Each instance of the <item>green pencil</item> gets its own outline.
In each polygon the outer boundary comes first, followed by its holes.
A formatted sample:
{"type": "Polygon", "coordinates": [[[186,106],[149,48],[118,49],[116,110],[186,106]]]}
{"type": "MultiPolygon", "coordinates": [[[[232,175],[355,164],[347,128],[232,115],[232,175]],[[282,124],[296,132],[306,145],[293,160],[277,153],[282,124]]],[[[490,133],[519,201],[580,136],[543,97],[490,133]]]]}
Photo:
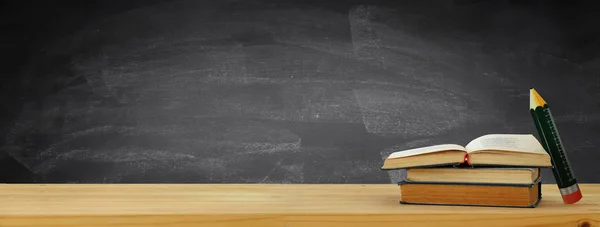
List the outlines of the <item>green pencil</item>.
{"type": "Polygon", "coordinates": [[[560,191],[564,203],[571,204],[578,202],[582,197],[578,184],[571,167],[556,126],[549,107],[545,101],[537,92],[534,88],[530,88],[530,111],[543,146],[550,156],[553,166],[552,171],[560,191]]]}

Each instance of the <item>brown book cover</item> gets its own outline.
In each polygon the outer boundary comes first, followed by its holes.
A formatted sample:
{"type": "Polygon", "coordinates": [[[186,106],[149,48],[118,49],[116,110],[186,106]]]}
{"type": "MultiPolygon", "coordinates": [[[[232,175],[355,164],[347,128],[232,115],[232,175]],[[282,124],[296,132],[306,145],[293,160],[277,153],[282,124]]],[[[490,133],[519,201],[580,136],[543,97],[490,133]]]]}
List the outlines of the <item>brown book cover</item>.
{"type": "Polygon", "coordinates": [[[401,197],[398,203],[405,204],[432,205],[465,206],[507,207],[524,208],[536,208],[542,198],[541,188],[542,186],[541,175],[537,180],[529,184],[507,184],[485,183],[471,183],[455,182],[451,183],[443,182],[413,182],[405,180],[398,183],[400,187],[401,197]]]}

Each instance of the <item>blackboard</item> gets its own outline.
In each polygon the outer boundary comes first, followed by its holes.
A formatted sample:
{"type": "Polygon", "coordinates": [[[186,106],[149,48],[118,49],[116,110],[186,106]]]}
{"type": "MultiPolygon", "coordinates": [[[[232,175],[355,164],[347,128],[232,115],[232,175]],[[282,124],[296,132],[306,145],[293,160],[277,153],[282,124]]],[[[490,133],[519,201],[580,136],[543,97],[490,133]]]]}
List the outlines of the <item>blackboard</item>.
{"type": "MultiPolygon", "coordinates": [[[[394,183],[402,172],[379,170],[383,159],[393,151],[441,143],[465,143],[485,133],[536,133],[528,110],[528,88],[535,87],[551,105],[576,175],[581,182],[599,182],[600,112],[600,66],[590,49],[596,47],[590,40],[587,46],[572,46],[579,41],[564,34],[571,25],[558,22],[541,4],[497,1],[416,1],[399,3],[346,1],[337,3],[312,1],[157,1],[100,17],[46,42],[29,57],[19,73],[22,97],[4,128],[2,160],[29,174],[27,182],[106,183],[154,182],[177,183],[394,183]]],[[[546,170],[544,182],[553,182],[552,174],[546,170]]]]}

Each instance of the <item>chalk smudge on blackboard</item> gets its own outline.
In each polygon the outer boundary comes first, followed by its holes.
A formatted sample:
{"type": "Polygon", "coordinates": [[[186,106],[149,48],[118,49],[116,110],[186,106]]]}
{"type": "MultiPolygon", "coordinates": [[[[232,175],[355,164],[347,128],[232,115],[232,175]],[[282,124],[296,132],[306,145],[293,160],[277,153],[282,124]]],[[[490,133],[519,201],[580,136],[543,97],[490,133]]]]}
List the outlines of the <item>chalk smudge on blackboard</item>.
{"type": "Polygon", "coordinates": [[[304,56],[308,53],[299,49],[280,50],[276,46],[270,48],[281,53],[267,56],[262,60],[253,51],[246,49],[245,54],[238,57],[245,60],[234,63],[226,68],[242,68],[244,72],[229,72],[225,76],[220,69],[218,75],[212,70],[219,65],[205,65],[203,69],[198,68],[194,71],[186,71],[176,74],[160,74],[153,72],[145,73],[143,69],[135,75],[122,74],[121,70],[128,71],[140,66],[145,62],[132,62],[131,69],[116,66],[111,70],[110,75],[118,75],[118,77],[106,76],[105,83],[110,90],[115,90],[118,96],[134,107],[130,109],[143,115],[151,109],[166,111],[186,109],[198,115],[226,115],[230,116],[241,115],[262,119],[272,119],[302,121],[322,121],[361,122],[360,115],[357,111],[357,107],[352,93],[346,86],[369,86],[369,82],[362,80],[358,73],[346,74],[344,64],[351,66],[352,62],[333,56],[328,59],[321,57],[322,62],[313,62],[320,57],[316,53],[313,58],[307,57],[287,57],[288,61],[276,62],[270,59],[277,59],[287,52],[297,53],[297,56],[304,56]],[[198,108],[202,106],[211,108],[198,108]],[[297,61],[300,65],[294,65],[297,61]],[[354,79],[348,78],[353,75],[354,79]]]}
{"type": "MultiPolygon", "coordinates": [[[[296,152],[300,146],[300,138],[289,131],[274,124],[257,121],[219,117],[200,116],[178,109],[174,112],[146,111],[142,108],[134,107],[119,110],[120,114],[115,114],[116,109],[99,109],[92,114],[83,114],[96,108],[89,105],[65,105],[59,110],[49,107],[58,104],[49,102],[47,106],[51,112],[37,112],[33,109],[23,112],[22,120],[17,123],[8,139],[8,143],[5,147],[8,153],[36,173],[45,173],[50,172],[61,163],[86,161],[87,162],[106,162],[123,163],[122,158],[126,156],[128,151],[139,154],[127,158],[139,158],[140,163],[160,163],[165,152],[172,152],[174,157],[178,154],[187,155],[191,159],[201,159],[205,157],[219,158],[223,155],[234,154],[271,154],[281,152],[296,152]],[[57,117],[62,120],[60,129],[51,125],[45,127],[35,122],[55,122],[57,117]],[[128,115],[126,122],[118,115],[128,115]],[[37,134],[31,134],[32,129],[37,131],[37,134]]],[[[149,165],[138,165],[138,167],[154,168],[158,165],[149,165]]],[[[184,162],[183,158],[174,160],[184,162]]]]}
{"type": "MultiPolygon", "coordinates": [[[[272,8],[238,2],[224,5],[219,9],[206,2],[184,0],[131,11],[89,27],[47,49],[47,57],[69,56],[71,63],[56,67],[71,68],[75,78],[86,78],[84,83],[48,96],[35,107],[27,106],[7,138],[7,153],[39,173],[80,181],[125,182],[137,181],[164,182],[334,182],[359,183],[379,179],[381,174],[375,161],[383,148],[398,143],[395,149],[441,142],[458,142],[491,131],[521,132],[530,129],[528,118],[511,108],[524,102],[523,87],[537,79],[533,74],[547,75],[564,74],[559,80],[549,78],[546,87],[577,87],[594,78],[573,77],[570,69],[576,66],[545,58],[535,60],[536,54],[505,51],[487,52],[485,38],[447,25],[443,13],[422,14],[408,6],[397,10],[379,6],[356,6],[347,13],[305,8],[296,9],[272,8]]],[[[557,121],[589,125],[598,121],[595,113],[557,116],[557,121]]],[[[574,152],[581,152],[594,144],[584,136],[576,135],[574,152]]],[[[587,95],[600,94],[595,83],[577,91],[571,100],[587,95]]],[[[561,105],[564,109],[585,109],[578,102],[561,105]]]]}
{"type": "Polygon", "coordinates": [[[452,59],[461,58],[460,53],[452,53],[449,49],[445,48],[418,35],[418,31],[413,28],[415,24],[419,23],[419,19],[400,17],[399,12],[395,13],[389,9],[371,6],[357,6],[350,10],[349,17],[355,54],[361,59],[389,70],[393,70],[398,75],[427,82],[431,87],[461,87],[460,83],[447,75],[447,69],[465,71],[456,66],[452,59]],[[443,71],[442,65],[447,67],[443,71]],[[428,76],[420,76],[426,74],[428,76]]]}
{"type": "Polygon", "coordinates": [[[270,174],[276,175],[275,179],[281,179],[282,173],[288,183],[299,183],[303,180],[302,162],[296,158],[298,149],[296,145],[238,143],[234,142],[214,142],[210,141],[198,142],[182,141],[182,145],[171,141],[171,150],[152,150],[139,146],[123,146],[113,149],[103,149],[95,148],[84,150],[74,150],[62,153],[36,166],[34,170],[39,174],[54,175],[58,172],[79,171],[87,171],[86,178],[103,177],[114,179],[124,179],[141,174],[152,173],[158,174],[157,179],[163,174],[184,176],[190,174],[198,177],[195,182],[238,182],[237,175],[242,174],[255,177],[247,180],[252,181],[270,174]],[[89,169],[101,164],[103,168],[89,169]],[[285,161],[273,162],[274,159],[280,159],[285,161]],[[267,174],[267,168],[272,172],[267,174]],[[161,170],[165,173],[155,173],[161,170]]]}
{"type": "Polygon", "coordinates": [[[46,173],[50,171],[55,167],[55,163],[63,161],[87,161],[92,160],[98,162],[113,162],[117,163],[122,162],[126,163],[129,162],[138,162],[140,163],[162,161],[175,161],[187,159],[193,159],[197,157],[187,154],[177,153],[172,151],[162,150],[149,150],[141,149],[138,147],[121,147],[117,149],[105,150],[72,150],[68,152],[63,152],[55,156],[54,158],[43,163],[37,167],[35,172],[42,173],[46,173]]]}
{"type": "Polygon", "coordinates": [[[512,105],[495,96],[486,95],[493,88],[509,88],[514,86],[518,83],[521,76],[516,74],[517,66],[497,64],[501,61],[509,61],[519,62],[513,55],[492,55],[483,51],[481,39],[457,28],[451,31],[444,27],[444,21],[431,15],[419,15],[407,9],[391,9],[377,6],[359,5],[349,10],[349,17],[354,52],[358,59],[383,68],[394,73],[399,78],[415,80],[425,84],[428,89],[439,89],[461,99],[472,108],[487,111],[486,115],[493,115],[499,112],[498,108],[504,108],[504,105],[512,105]],[[432,26],[436,28],[427,29],[432,26]]]}
{"type": "Polygon", "coordinates": [[[384,135],[419,136],[427,135],[432,136],[459,126],[468,121],[476,121],[479,116],[461,103],[448,100],[439,94],[423,92],[419,93],[396,91],[368,90],[355,90],[356,99],[361,107],[361,111],[363,115],[363,120],[368,131],[372,133],[384,135]]]}

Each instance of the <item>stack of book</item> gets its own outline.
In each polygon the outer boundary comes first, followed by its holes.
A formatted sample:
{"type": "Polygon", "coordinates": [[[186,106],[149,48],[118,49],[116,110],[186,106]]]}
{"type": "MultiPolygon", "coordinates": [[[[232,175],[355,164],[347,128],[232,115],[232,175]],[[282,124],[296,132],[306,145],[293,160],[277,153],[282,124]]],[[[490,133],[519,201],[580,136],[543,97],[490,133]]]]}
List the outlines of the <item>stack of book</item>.
{"type": "Polygon", "coordinates": [[[539,169],[552,167],[551,159],[549,155],[536,138],[530,134],[492,134],[482,136],[473,140],[463,147],[455,144],[444,144],[411,149],[392,153],[384,162],[382,169],[387,170],[406,169],[406,175],[398,184],[400,188],[400,204],[456,205],[514,207],[536,207],[541,200],[542,176],[539,169]]]}

